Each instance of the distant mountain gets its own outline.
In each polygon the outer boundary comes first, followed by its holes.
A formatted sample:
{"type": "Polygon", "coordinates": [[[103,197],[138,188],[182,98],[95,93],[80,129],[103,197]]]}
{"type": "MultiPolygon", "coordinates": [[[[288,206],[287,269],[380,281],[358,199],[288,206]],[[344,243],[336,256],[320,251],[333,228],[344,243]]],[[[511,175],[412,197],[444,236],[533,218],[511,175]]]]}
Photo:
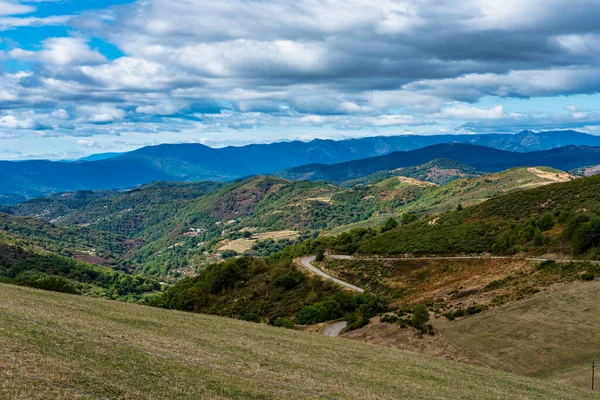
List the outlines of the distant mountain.
{"type": "Polygon", "coordinates": [[[121,153],[114,152],[110,152],[108,153],[103,153],[93,154],[79,159],[78,161],[97,161],[104,160],[120,156],[126,154],[125,152],[119,152],[121,153]]]}
{"type": "Polygon", "coordinates": [[[394,152],[387,155],[329,165],[321,164],[314,164],[293,168],[276,174],[287,179],[300,180],[325,180],[335,182],[341,182],[364,177],[379,171],[390,170],[424,164],[432,160],[440,158],[447,158],[485,172],[495,172],[510,168],[543,165],[563,170],[570,170],[584,166],[600,164],[600,148],[596,147],[576,146],[570,146],[549,150],[524,153],[520,153],[467,144],[453,143],[435,145],[412,151],[402,152],[394,152]]]}
{"type": "MultiPolygon", "coordinates": [[[[147,147],[123,154],[108,153],[87,157],[82,161],[70,162],[52,162],[43,160],[15,162],[0,161],[0,204],[9,204],[58,192],[84,190],[126,189],[158,180],[175,181],[198,181],[202,180],[225,181],[253,175],[266,174],[312,163],[331,164],[383,155],[396,151],[409,151],[437,144],[459,142],[518,152],[550,149],[566,145],[600,146],[600,137],[573,131],[544,132],[538,133],[524,131],[517,134],[451,135],[420,136],[412,135],[355,139],[338,141],[330,140],[314,140],[310,142],[288,142],[251,145],[239,147],[212,148],[199,144],[169,144],[147,147]]],[[[450,153],[447,158],[455,159],[450,153]]]]}

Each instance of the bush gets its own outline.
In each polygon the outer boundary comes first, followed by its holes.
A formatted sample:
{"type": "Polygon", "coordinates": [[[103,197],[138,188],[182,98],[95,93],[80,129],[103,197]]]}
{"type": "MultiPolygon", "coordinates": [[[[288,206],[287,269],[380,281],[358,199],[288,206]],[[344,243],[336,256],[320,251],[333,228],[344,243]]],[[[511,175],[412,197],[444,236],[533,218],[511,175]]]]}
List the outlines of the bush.
{"type": "Polygon", "coordinates": [[[325,253],[323,248],[319,248],[318,250],[317,248],[316,254],[315,261],[319,262],[324,261],[325,257],[325,253]]]}
{"type": "Polygon", "coordinates": [[[414,214],[406,213],[402,215],[402,217],[401,221],[403,225],[409,224],[416,221],[419,218],[414,214]]]}
{"type": "Polygon", "coordinates": [[[553,228],[554,224],[554,218],[551,213],[546,213],[539,217],[537,221],[536,222],[536,226],[543,232],[547,231],[553,228]]]}
{"type": "Polygon", "coordinates": [[[594,217],[589,221],[581,224],[574,232],[572,240],[572,247],[576,253],[581,254],[585,252],[591,248],[600,244],[600,217],[594,217]]]}
{"type": "Polygon", "coordinates": [[[386,232],[391,230],[397,227],[398,226],[398,222],[393,218],[390,217],[381,228],[381,232],[386,232]]]}
{"type": "Polygon", "coordinates": [[[291,290],[300,284],[305,281],[305,275],[295,269],[291,272],[280,275],[275,279],[274,284],[279,287],[283,288],[287,290],[291,290]]]}
{"type": "Polygon", "coordinates": [[[295,324],[294,323],[293,321],[287,318],[282,317],[278,317],[275,321],[274,326],[278,327],[282,327],[288,329],[294,329],[295,324]]]}
{"type": "Polygon", "coordinates": [[[224,259],[224,260],[236,257],[239,254],[234,250],[224,250],[221,254],[222,259],[224,259]]]}
{"type": "Polygon", "coordinates": [[[258,323],[260,323],[260,318],[257,314],[253,313],[249,313],[244,315],[239,319],[246,321],[258,323]]]}
{"type": "Polygon", "coordinates": [[[397,323],[399,320],[398,316],[393,314],[385,314],[387,315],[383,315],[380,319],[381,322],[388,323],[397,323]]]}
{"type": "Polygon", "coordinates": [[[595,279],[595,275],[594,272],[588,271],[586,271],[586,272],[582,274],[582,280],[587,281],[592,281],[595,279]]]}
{"type": "Polygon", "coordinates": [[[334,300],[323,300],[325,301],[318,302],[310,306],[306,306],[301,309],[298,315],[298,320],[299,324],[304,325],[328,321],[339,318],[343,315],[342,308],[338,302],[334,300]]]}
{"type": "Polygon", "coordinates": [[[411,325],[418,330],[422,330],[424,326],[429,320],[430,316],[428,310],[426,306],[421,304],[415,307],[413,312],[413,316],[411,320],[411,325]]]}

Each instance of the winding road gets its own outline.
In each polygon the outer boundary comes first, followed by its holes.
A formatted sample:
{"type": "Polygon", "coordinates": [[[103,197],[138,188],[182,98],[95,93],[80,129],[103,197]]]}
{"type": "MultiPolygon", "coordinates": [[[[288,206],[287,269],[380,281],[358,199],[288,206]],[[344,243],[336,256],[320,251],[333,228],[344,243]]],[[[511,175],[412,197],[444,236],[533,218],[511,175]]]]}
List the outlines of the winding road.
{"type": "MultiPolygon", "coordinates": [[[[539,262],[548,261],[551,259],[539,258],[520,258],[512,257],[490,256],[456,256],[452,257],[400,257],[396,258],[372,257],[368,259],[375,260],[424,260],[447,259],[509,259],[513,260],[518,259],[539,262]]],[[[314,266],[312,263],[317,258],[314,256],[309,256],[299,259],[301,265],[310,271],[326,279],[334,282],[344,287],[362,294],[365,290],[347,282],[341,280],[330,275],[314,266]]],[[[347,326],[347,322],[343,321],[329,323],[322,329],[321,334],[333,337],[339,336],[347,326]]],[[[329,255],[327,258],[347,260],[351,260],[355,257],[347,255],[329,255]]],[[[563,259],[561,260],[553,260],[559,262],[571,262],[577,260],[563,259]]],[[[590,261],[597,265],[600,261],[590,261]]]]}
{"type": "Polygon", "coordinates": [[[315,256],[308,256],[300,259],[300,264],[312,272],[326,279],[334,282],[340,285],[356,292],[363,293],[365,290],[349,283],[345,282],[326,273],[315,267],[312,263],[316,258],[315,256]]]}
{"type": "Polygon", "coordinates": [[[323,328],[322,333],[325,336],[335,337],[339,336],[346,327],[348,322],[344,321],[340,321],[342,322],[338,322],[330,324],[323,328]]]}
{"type": "MultiPolygon", "coordinates": [[[[526,258],[495,256],[451,256],[449,257],[399,257],[395,258],[389,257],[375,257],[365,258],[365,259],[386,261],[384,260],[423,260],[472,259],[491,259],[522,260],[538,262],[550,261],[552,259],[542,258],[526,258]]],[[[341,280],[330,275],[314,266],[312,263],[317,258],[314,256],[308,256],[300,259],[300,264],[310,271],[326,279],[334,282],[344,287],[362,294],[365,290],[347,282],[341,280]]],[[[355,257],[347,255],[329,255],[327,258],[347,260],[351,260],[355,257]]],[[[570,262],[577,261],[579,260],[565,259],[556,259],[555,262],[570,262]]],[[[600,261],[586,261],[596,264],[600,264],[600,261]]]]}

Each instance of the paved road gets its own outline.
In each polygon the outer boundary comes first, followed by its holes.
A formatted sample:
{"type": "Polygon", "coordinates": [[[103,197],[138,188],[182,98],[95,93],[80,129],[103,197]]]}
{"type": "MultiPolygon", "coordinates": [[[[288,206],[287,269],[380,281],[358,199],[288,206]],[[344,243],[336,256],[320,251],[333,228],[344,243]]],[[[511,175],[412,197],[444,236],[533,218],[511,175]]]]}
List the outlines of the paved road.
{"type": "MultiPolygon", "coordinates": [[[[372,260],[433,260],[440,259],[444,260],[453,259],[495,259],[518,260],[524,260],[538,262],[548,261],[551,259],[541,258],[526,258],[499,256],[450,256],[448,257],[360,257],[356,259],[372,260]]],[[[328,280],[335,282],[340,285],[357,292],[363,293],[364,289],[343,281],[328,274],[315,267],[312,263],[315,260],[316,256],[308,256],[301,259],[300,262],[304,267],[311,271],[328,280]]],[[[355,259],[356,258],[349,255],[329,255],[328,258],[336,259],[349,260],[355,259]]],[[[568,262],[577,261],[579,260],[565,259],[556,259],[555,262],[568,262]]],[[[600,261],[587,261],[596,264],[600,264],[600,261]]]]}
{"type": "Polygon", "coordinates": [[[328,258],[344,260],[379,260],[384,261],[413,260],[450,260],[455,259],[459,260],[464,259],[489,259],[522,260],[538,262],[550,261],[561,262],[569,262],[584,261],[599,265],[600,261],[588,260],[564,259],[533,258],[528,258],[504,256],[450,256],[428,257],[356,257],[348,255],[329,255],[328,258]]]}
{"type": "Polygon", "coordinates": [[[312,272],[317,274],[322,277],[326,279],[334,282],[340,285],[357,292],[361,293],[365,290],[336,278],[324,272],[312,265],[312,263],[316,257],[314,256],[309,256],[301,259],[300,262],[303,266],[312,272]]]}
{"type": "Polygon", "coordinates": [[[346,327],[348,322],[344,321],[340,321],[342,322],[336,322],[329,325],[325,326],[322,332],[323,335],[328,336],[335,337],[339,336],[346,327]]]}

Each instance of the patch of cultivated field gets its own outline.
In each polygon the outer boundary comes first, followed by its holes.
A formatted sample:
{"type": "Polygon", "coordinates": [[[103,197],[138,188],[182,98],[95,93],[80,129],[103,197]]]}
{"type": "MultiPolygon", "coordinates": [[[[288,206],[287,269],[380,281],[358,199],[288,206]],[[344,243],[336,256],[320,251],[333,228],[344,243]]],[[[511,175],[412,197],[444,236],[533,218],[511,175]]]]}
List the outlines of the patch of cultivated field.
{"type": "Polygon", "coordinates": [[[252,235],[250,238],[242,238],[228,241],[218,248],[219,253],[228,250],[233,250],[240,254],[250,250],[257,243],[264,240],[272,239],[276,241],[285,239],[294,240],[299,237],[299,232],[288,230],[277,231],[261,233],[252,235]]]}
{"type": "Polygon", "coordinates": [[[491,367],[520,374],[530,375],[587,388],[591,382],[591,360],[600,354],[600,282],[576,282],[553,286],[524,300],[458,321],[446,322],[439,321],[436,326],[448,338],[462,349],[471,357],[491,367]]]}
{"type": "Polygon", "coordinates": [[[389,349],[363,343],[211,316],[179,312],[85,297],[67,295],[0,284],[0,398],[44,399],[49,398],[72,399],[90,397],[102,398],[169,399],[229,398],[252,399],[315,398],[371,399],[579,399],[594,398],[589,392],[541,380],[389,349]]]}

